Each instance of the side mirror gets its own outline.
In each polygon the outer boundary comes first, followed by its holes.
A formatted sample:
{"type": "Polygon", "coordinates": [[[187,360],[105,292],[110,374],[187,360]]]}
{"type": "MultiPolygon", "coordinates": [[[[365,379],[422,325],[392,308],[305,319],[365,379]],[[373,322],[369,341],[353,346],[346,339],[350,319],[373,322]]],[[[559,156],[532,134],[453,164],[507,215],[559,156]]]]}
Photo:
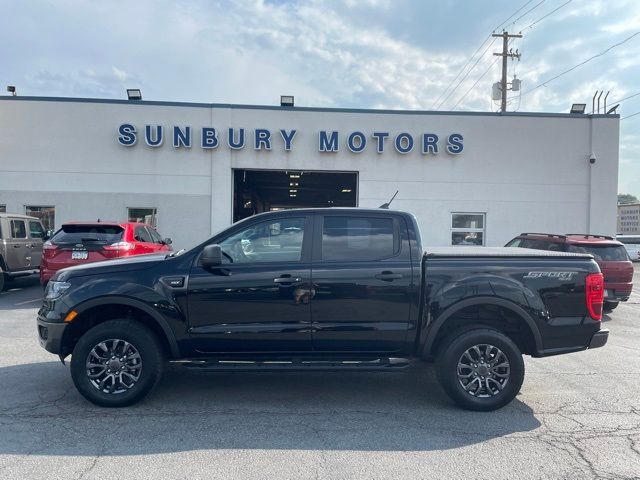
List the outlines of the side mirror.
{"type": "Polygon", "coordinates": [[[168,237],[164,239],[163,240],[163,244],[167,245],[171,245],[172,243],[172,239],[168,237]]]}
{"type": "Polygon", "coordinates": [[[222,263],[222,251],[220,245],[215,244],[204,246],[203,252],[201,256],[201,264],[205,269],[221,267],[222,263]]]}

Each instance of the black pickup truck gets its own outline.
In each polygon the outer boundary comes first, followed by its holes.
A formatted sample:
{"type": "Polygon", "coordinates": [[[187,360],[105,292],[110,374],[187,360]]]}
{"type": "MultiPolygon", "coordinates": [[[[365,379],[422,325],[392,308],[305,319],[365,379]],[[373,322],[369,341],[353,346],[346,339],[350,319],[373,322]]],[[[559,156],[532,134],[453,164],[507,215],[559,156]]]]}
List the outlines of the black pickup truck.
{"type": "Polygon", "coordinates": [[[260,214],[237,223],[187,252],[168,255],[148,255],[63,269],[50,280],[36,323],[42,347],[64,359],[71,354],[71,374],[78,391],[94,404],[111,407],[127,406],[143,398],[159,379],[167,361],[202,370],[269,370],[304,369],[399,370],[417,360],[436,360],[438,377],[447,394],[463,408],[488,411],[505,405],[517,395],[524,378],[523,354],[539,357],[601,347],[606,343],[609,331],[601,329],[604,279],[591,255],[549,252],[514,248],[453,247],[423,251],[416,219],[409,213],[381,209],[303,209],[260,214]]]}

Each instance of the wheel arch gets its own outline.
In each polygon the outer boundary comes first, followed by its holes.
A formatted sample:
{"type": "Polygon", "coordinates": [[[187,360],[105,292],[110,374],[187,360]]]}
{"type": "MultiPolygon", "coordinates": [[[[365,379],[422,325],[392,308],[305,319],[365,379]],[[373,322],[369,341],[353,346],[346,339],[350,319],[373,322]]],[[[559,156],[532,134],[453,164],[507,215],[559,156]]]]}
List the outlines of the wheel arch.
{"type": "MultiPolygon", "coordinates": [[[[438,346],[438,342],[442,340],[444,331],[447,330],[448,322],[455,320],[459,314],[470,309],[480,309],[488,307],[495,309],[501,309],[508,312],[520,321],[526,328],[526,333],[531,336],[532,348],[531,354],[535,354],[543,349],[542,342],[542,338],[538,327],[535,321],[528,312],[514,302],[502,298],[490,297],[486,297],[476,297],[462,300],[445,309],[429,328],[423,345],[422,352],[424,357],[430,357],[434,355],[438,346]]],[[[467,322],[459,325],[450,325],[449,332],[466,326],[481,327],[492,327],[493,325],[485,320],[472,319],[467,322]]]]}
{"type": "Polygon", "coordinates": [[[180,353],[177,341],[174,334],[167,321],[156,311],[144,303],[131,298],[114,296],[105,298],[90,300],[80,304],[72,309],[78,313],[65,330],[61,345],[61,356],[64,357],[70,354],[78,340],[81,336],[94,326],[109,320],[117,318],[130,318],[141,323],[153,331],[161,342],[165,353],[171,358],[178,358],[180,353]]]}

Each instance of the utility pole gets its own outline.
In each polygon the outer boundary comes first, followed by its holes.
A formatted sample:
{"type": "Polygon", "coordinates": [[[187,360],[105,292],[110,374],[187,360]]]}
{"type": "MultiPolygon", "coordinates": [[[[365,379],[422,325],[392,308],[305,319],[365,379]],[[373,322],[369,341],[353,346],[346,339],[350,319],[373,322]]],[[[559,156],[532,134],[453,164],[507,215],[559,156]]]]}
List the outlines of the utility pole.
{"type": "Polygon", "coordinates": [[[508,43],[510,38],[522,38],[522,34],[510,34],[505,30],[502,34],[492,34],[492,37],[503,37],[503,49],[502,53],[494,53],[493,56],[502,56],[502,67],[501,90],[501,111],[506,112],[507,90],[507,58],[516,58],[519,60],[521,54],[516,49],[516,53],[508,50],[508,43]]]}

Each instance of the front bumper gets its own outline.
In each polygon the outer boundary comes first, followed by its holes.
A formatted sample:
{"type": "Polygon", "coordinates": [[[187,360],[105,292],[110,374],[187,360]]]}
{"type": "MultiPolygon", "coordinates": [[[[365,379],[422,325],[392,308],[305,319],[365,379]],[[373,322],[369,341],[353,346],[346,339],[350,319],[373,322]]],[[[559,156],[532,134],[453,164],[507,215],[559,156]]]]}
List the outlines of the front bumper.
{"type": "Polygon", "coordinates": [[[592,338],[588,347],[589,349],[598,348],[603,346],[607,343],[609,334],[609,329],[604,329],[595,333],[592,338]]]}
{"type": "Polygon", "coordinates": [[[58,354],[58,355],[62,353],[62,341],[65,330],[68,324],[64,323],[60,323],[48,322],[38,316],[37,321],[37,326],[39,342],[42,347],[51,353],[58,354]]]}

